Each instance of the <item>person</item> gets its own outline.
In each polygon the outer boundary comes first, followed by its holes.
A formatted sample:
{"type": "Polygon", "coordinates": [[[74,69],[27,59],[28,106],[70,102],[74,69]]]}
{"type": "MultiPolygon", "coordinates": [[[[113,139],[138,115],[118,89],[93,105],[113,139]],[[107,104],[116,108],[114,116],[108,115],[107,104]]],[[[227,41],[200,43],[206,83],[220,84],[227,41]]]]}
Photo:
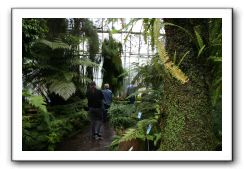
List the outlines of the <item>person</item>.
{"type": "Polygon", "coordinates": [[[89,114],[91,121],[92,133],[92,137],[97,140],[97,139],[101,140],[102,139],[102,135],[101,135],[100,131],[102,124],[102,102],[104,98],[103,95],[102,91],[96,88],[96,84],[95,82],[91,82],[90,87],[87,91],[86,95],[88,100],[88,104],[89,114]]]}
{"type": "Polygon", "coordinates": [[[135,92],[135,88],[133,84],[129,84],[131,85],[128,85],[126,95],[127,97],[130,96],[129,99],[129,104],[134,104],[135,100],[135,95],[129,96],[135,92]]]}
{"type": "Polygon", "coordinates": [[[104,96],[103,104],[104,104],[103,118],[103,122],[106,122],[108,120],[107,113],[109,108],[110,108],[112,101],[112,92],[109,88],[109,84],[104,84],[104,88],[106,89],[102,90],[102,92],[104,96]]]}

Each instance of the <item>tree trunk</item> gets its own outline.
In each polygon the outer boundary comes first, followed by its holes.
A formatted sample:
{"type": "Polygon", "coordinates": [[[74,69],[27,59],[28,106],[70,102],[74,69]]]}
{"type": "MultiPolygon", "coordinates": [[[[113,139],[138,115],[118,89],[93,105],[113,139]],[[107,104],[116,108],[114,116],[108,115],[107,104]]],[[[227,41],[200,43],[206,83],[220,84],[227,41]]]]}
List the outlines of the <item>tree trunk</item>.
{"type": "MultiPolygon", "coordinates": [[[[180,61],[182,56],[188,51],[191,53],[185,58],[180,66],[181,70],[189,77],[189,82],[183,85],[166,73],[163,81],[164,89],[164,110],[166,117],[162,133],[163,136],[160,149],[163,150],[189,151],[200,150],[213,150],[213,138],[211,116],[211,103],[209,97],[208,87],[206,83],[206,79],[208,75],[206,65],[197,58],[197,49],[189,35],[185,31],[173,26],[165,26],[166,40],[166,49],[172,61],[175,50],[177,55],[176,64],[180,61]]],[[[185,28],[194,35],[194,26],[199,25],[203,26],[209,21],[206,19],[164,19],[164,21],[178,25],[185,28]]],[[[204,29],[202,34],[206,36],[203,42],[207,43],[208,37],[208,29],[204,29]]]]}

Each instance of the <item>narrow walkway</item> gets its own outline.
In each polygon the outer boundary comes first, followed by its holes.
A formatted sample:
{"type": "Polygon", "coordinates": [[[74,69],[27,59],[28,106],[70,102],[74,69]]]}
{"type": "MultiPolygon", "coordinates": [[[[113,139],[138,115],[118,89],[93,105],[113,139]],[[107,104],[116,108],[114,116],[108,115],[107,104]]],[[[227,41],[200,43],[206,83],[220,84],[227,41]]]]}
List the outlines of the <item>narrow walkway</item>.
{"type": "Polygon", "coordinates": [[[102,132],[101,132],[103,136],[103,140],[95,140],[91,138],[91,126],[88,125],[82,132],[72,137],[65,140],[58,146],[57,151],[109,151],[109,145],[111,144],[112,140],[112,139],[115,134],[114,130],[108,125],[110,124],[104,124],[102,128],[102,132]]]}

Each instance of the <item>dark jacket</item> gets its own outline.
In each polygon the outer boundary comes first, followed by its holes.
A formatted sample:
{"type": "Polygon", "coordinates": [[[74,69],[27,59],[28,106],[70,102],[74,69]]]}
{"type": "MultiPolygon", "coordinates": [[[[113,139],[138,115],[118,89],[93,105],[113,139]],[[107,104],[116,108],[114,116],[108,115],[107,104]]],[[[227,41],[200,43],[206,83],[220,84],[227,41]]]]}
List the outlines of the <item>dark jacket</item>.
{"type": "Polygon", "coordinates": [[[112,101],[112,91],[108,89],[104,89],[106,90],[102,90],[102,92],[104,96],[104,104],[109,105],[111,105],[112,101]]]}
{"type": "Polygon", "coordinates": [[[103,95],[102,91],[97,89],[91,90],[93,89],[89,89],[86,94],[88,101],[88,107],[91,108],[102,108],[102,102],[104,98],[103,95]]]}

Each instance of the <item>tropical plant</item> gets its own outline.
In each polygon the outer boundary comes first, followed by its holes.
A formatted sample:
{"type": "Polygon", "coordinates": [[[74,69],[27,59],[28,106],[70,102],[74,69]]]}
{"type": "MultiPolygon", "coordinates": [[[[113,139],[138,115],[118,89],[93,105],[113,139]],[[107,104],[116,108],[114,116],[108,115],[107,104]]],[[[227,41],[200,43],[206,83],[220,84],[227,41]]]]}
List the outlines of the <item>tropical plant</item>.
{"type": "MultiPolygon", "coordinates": [[[[67,28],[68,21],[65,19],[49,19],[23,19],[23,90],[23,124],[23,150],[55,150],[56,145],[65,137],[75,131],[80,130],[87,121],[87,112],[83,109],[86,105],[86,100],[82,99],[82,95],[76,96],[78,91],[85,92],[87,82],[92,81],[80,72],[80,68],[97,67],[99,66],[86,57],[82,57],[78,46],[84,38],[79,34],[71,32],[67,28]]],[[[78,32],[82,34],[82,30],[80,28],[78,32]]]]}
{"type": "Polygon", "coordinates": [[[118,42],[115,41],[110,34],[109,39],[105,39],[102,45],[102,57],[104,58],[103,67],[103,83],[109,83],[113,92],[116,93],[121,88],[123,84],[123,80],[124,76],[123,77],[124,71],[122,65],[121,57],[122,49],[122,44],[118,42]]]}
{"type": "Polygon", "coordinates": [[[38,38],[34,43],[33,41],[30,50],[31,57],[28,61],[31,65],[28,71],[28,74],[24,74],[24,81],[28,83],[29,82],[34,85],[38,84],[40,90],[45,90],[46,95],[43,96],[47,97],[48,96],[52,101],[57,100],[56,96],[61,96],[65,100],[66,100],[76,93],[80,88],[76,86],[83,86],[92,80],[81,75],[79,71],[79,66],[83,67],[90,68],[98,67],[98,65],[86,58],[81,58],[77,47],[82,39],[76,36],[72,35],[66,34],[66,30],[67,29],[63,28],[58,31],[54,33],[52,32],[54,28],[52,27],[57,27],[52,22],[62,25],[67,22],[63,19],[57,21],[52,19],[51,21],[47,20],[48,30],[47,35],[51,34],[49,38],[50,40],[38,38]]]}
{"type": "Polygon", "coordinates": [[[69,136],[73,132],[83,127],[87,120],[87,112],[83,110],[85,102],[80,100],[68,105],[58,105],[47,108],[46,103],[43,97],[39,95],[33,95],[30,91],[25,89],[23,92],[23,126],[22,134],[23,134],[23,151],[30,150],[55,150],[56,146],[63,138],[69,136]]]}

